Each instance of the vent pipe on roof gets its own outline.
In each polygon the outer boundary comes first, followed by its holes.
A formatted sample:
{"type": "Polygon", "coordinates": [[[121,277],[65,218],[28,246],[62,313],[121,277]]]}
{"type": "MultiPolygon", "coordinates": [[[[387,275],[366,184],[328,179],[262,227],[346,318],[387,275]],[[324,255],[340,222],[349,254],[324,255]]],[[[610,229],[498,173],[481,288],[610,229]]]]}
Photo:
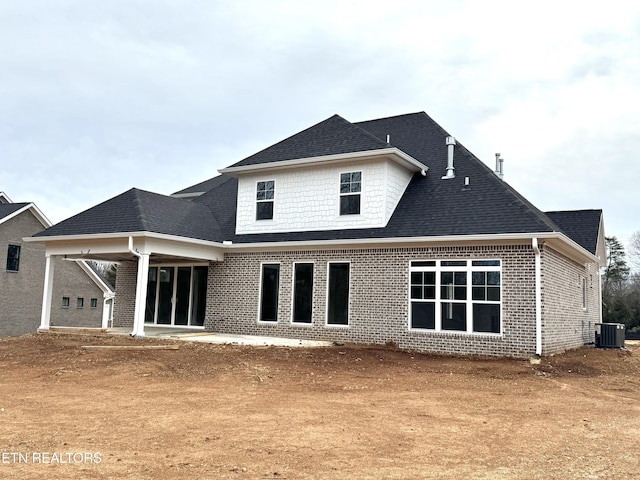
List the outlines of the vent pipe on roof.
{"type": "Polygon", "coordinates": [[[448,179],[455,178],[455,174],[454,161],[453,159],[454,155],[454,147],[456,144],[456,139],[452,136],[448,136],[446,139],[446,144],[448,148],[448,160],[447,164],[446,175],[441,178],[444,179],[448,179]]]}
{"type": "Polygon", "coordinates": [[[500,158],[501,154],[499,153],[495,153],[496,160],[496,164],[495,173],[499,178],[503,179],[504,177],[503,167],[504,159],[500,158]]]}

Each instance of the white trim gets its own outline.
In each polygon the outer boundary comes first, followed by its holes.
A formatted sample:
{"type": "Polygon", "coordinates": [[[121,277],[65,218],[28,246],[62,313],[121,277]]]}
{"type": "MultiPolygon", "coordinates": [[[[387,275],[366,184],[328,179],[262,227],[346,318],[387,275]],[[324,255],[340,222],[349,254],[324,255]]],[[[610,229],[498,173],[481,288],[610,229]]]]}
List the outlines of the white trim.
{"type": "Polygon", "coordinates": [[[258,299],[257,323],[263,325],[276,325],[279,323],[280,311],[280,300],[281,280],[282,264],[278,261],[265,261],[260,262],[259,284],[258,287],[259,292],[258,299]],[[264,272],[263,265],[278,265],[278,281],[277,294],[276,317],[275,321],[265,320],[261,320],[261,312],[263,289],[263,274],[264,272]]]}
{"type": "Polygon", "coordinates": [[[80,267],[103,292],[104,295],[115,295],[114,291],[84,260],[74,260],[80,267]]]}
{"type": "Polygon", "coordinates": [[[377,245],[384,249],[394,245],[405,247],[410,246],[436,246],[453,244],[458,245],[476,245],[481,244],[502,245],[506,242],[516,242],[520,244],[530,244],[532,238],[545,239],[549,241],[549,245],[571,258],[581,263],[586,262],[599,262],[598,258],[560,232],[549,232],[535,233],[523,233],[484,235],[456,235],[417,237],[393,237],[329,240],[289,241],[224,244],[225,248],[236,250],[259,251],[269,251],[316,248],[322,249],[347,248],[372,248],[377,245]]]}
{"type": "MultiPolygon", "coordinates": [[[[338,213],[337,217],[340,219],[350,219],[356,217],[360,217],[362,213],[363,205],[363,192],[364,194],[363,183],[364,175],[363,170],[358,170],[344,171],[340,170],[338,174],[338,196],[339,194],[337,205],[338,213]],[[341,179],[342,175],[347,174],[351,175],[355,173],[360,173],[360,190],[357,192],[348,192],[342,193],[340,190],[342,183],[341,179]],[[342,198],[348,196],[354,196],[358,194],[360,201],[359,210],[357,214],[341,214],[341,208],[342,198]]],[[[358,226],[357,228],[363,228],[358,226]]],[[[349,181],[349,186],[351,183],[349,181]]]]}
{"type": "Polygon", "coordinates": [[[29,203],[12,213],[4,217],[0,218],[0,224],[1,224],[15,217],[28,210],[32,210],[32,213],[41,224],[46,228],[52,227],[52,224],[42,212],[38,208],[34,203],[29,203]]]}
{"type": "MultiPolygon", "coordinates": [[[[0,199],[4,198],[6,203],[10,203],[8,204],[14,203],[8,196],[5,192],[1,191],[0,192],[0,199]]],[[[2,203],[1,201],[0,203],[2,203]]]]}
{"type": "MultiPolygon", "coordinates": [[[[56,249],[54,245],[59,242],[68,243],[72,241],[82,241],[84,245],[97,240],[125,239],[129,237],[165,240],[206,247],[214,247],[222,250],[269,251],[316,248],[324,249],[337,247],[344,248],[371,248],[376,245],[385,248],[393,245],[404,246],[437,246],[441,244],[504,244],[504,242],[517,242],[523,244],[531,244],[532,239],[547,240],[551,247],[580,263],[589,262],[600,263],[600,258],[592,254],[565,235],[559,232],[542,232],[495,234],[428,236],[424,237],[396,237],[325,240],[241,243],[215,242],[143,231],[102,234],[76,235],[44,237],[25,237],[22,241],[45,244],[52,254],[62,255],[67,254],[83,254],[75,249],[61,247],[56,249]]],[[[221,255],[209,255],[206,260],[221,261],[221,255]]],[[[127,249],[118,249],[118,253],[127,249]]],[[[164,252],[153,250],[159,254],[164,252]]]]}
{"type": "Polygon", "coordinates": [[[427,171],[428,167],[398,148],[393,147],[382,149],[347,153],[303,158],[293,159],[249,165],[223,168],[217,171],[222,174],[226,173],[239,175],[246,173],[252,173],[257,171],[276,170],[313,165],[320,163],[324,166],[331,164],[351,162],[355,160],[368,160],[378,157],[386,157],[402,165],[406,168],[415,172],[427,171]]]}
{"type": "Polygon", "coordinates": [[[408,331],[413,332],[458,334],[466,334],[472,336],[502,337],[504,333],[503,303],[504,304],[503,262],[502,258],[476,257],[451,257],[449,258],[413,258],[409,260],[408,269],[409,273],[407,289],[408,293],[408,331]],[[499,301],[487,300],[474,300],[472,294],[473,285],[472,280],[472,272],[498,272],[500,276],[500,297],[499,301]],[[494,305],[499,305],[500,316],[499,332],[473,331],[473,304],[494,305]],[[466,286],[467,290],[465,300],[441,299],[441,283],[440,279],[442,271],[449,272],[463,272],[467,274],[466,286]],[[411,298],[411,272],[434,272],[435,276],[434,292],[436,298],[424,300],[411,298]],[[466,330],[450,330],[442,329],[442,320],[441,307],[442,303],[456,303],[465,305],[466,330]],[[411,306],[414,301],[418,303],[434,303],[434,329],[412,327],[412,321],[411,306]],[[499,261],[499,266],[473,266],[474,261],[499,261]],[[450,261],[466,261],[465,266],[443,266],[442,262],[450,261]],[[435,262],[435,266],[412,266],[412,262],[435,262]]]}
{"type": "Polygon", "coordinates": [[[301,260],[292,262],[291,279],[292,284],[291,291],[291,311],[290,324],[294,326],[310,327],[313,326],[314,314],[313,301],[315,289],[316,262],[312,260],[305,261],[301,260]],[[299,264],[312,265],[312,274],[311,297],[311,321],[307,322],[295,321],[294,317],[295,307],[295,296],[296,290],[295,285],[296,275],[295,277],[296,267],[299,264]]]}
{"type": "Polygon", "coordinates": [[[352,283],[351,260],[331,260],[327,261],[326,278],[326,286],[325,309],[325,327],[336,328],[349,328],[351,324],[351,299],[352,283]],[[329,323],[329,297],[330,275],[330,264],[349,264],[349,279],[347,297],[347,324],[335,324],[329,323]]]}

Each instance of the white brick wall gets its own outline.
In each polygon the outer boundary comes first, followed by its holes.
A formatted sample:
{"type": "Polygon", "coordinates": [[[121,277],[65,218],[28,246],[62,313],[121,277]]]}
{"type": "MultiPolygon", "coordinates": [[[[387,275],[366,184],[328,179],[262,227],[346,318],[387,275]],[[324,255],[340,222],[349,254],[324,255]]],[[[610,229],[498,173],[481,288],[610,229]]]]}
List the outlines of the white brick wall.
{"type": "Polygon", "coordinates": [[[385,226],[412,177],[412,173],[395,163],[387,160],[380,160],[328,167],[305,167],[268,173],[247,175],[240,178],[238,184],[238,208],[236,227],[236,234],[252,233],[279,232],[381,227],[385,226]],[[340,173],[362,171],[361,214],[356,215],[339,216],[339,193],[340,173]],[[275,180],[274,220],[256,221],[256,190],[257,182],[275,180]]]}

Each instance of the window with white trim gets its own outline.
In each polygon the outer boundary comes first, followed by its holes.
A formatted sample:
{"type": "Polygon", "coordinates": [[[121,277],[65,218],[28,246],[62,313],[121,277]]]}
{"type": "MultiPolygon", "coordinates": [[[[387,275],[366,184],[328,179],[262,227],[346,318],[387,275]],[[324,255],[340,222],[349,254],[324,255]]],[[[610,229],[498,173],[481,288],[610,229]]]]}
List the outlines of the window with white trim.
{"type": "Polygon", "coordinates": [[[582,277],[581,288],[582,286],[582,307],[585,311],[587,308],[587,282],[586,277],[582,277]]]}
{"type": "Polygon", "coordinates": [[[259,320],[263,322],[277,322],[279,289],[279,280],[280,264],[265,264],[261,265],[261,278],[260,305],[259,320]]]}
{"type": "Polygon", "coordinates": [[[410,267],[410,329],[475,333],[501,333],[501,260],[430,260],[428,261],[412,261],[410,267]]]}
{"type": "Polygon", "coordinates": [[[361,204],[361,192],[362,172],[340,173],[340,215],[349,215],[360,214],[361,204]]]}
{"type": "Polygon", "coordinates": [[[328,265],[328,280],[327,285],[328,289],[327,302],[327,325],[348,326],[349,320],[349,316],[350,264],[346,262],[330,262],[328,265]]]}
{"type": "Polygon", "coordinates": [[[256,220],[269,220],[273,219],[274,205],[275,181],[261,181],[257,182],[256,205],[256,220]]]}
{"type": "Polygon", "coordinates": [[[312,320],[313,302],[313,287],[314,263],[294,263],[293,270],[293,297],[292,320],[293,323],[311,324],[312,320]]]}

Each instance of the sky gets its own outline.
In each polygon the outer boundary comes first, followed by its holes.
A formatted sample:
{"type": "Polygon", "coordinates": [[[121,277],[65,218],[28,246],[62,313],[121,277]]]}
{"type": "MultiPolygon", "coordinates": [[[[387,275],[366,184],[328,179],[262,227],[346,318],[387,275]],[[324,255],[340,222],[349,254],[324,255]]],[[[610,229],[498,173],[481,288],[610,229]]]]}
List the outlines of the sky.
{"type": "Polygon", "coordinates": [[[139,0],[0,0],[0,187],[14,202],[34,202],[54,224],[134,187],[167,195],[212,177],[221,169],[335,114],[354,122],[424,110],[470,151],[493,168],[497,151],[504,157],[505,180],[542,210],[604,209],[605,233],[626,243],[640,225],[640,1],[423,1],[139,0]]]}

